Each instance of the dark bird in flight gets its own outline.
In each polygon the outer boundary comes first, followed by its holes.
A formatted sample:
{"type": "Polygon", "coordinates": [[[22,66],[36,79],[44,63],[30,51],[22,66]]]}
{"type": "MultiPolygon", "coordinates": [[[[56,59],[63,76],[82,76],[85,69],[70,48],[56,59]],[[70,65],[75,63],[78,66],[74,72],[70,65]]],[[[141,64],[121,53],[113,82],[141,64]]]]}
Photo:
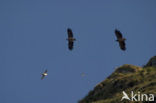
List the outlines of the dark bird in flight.
{"type": "Polygon", "coordinates": [[[122,34],[119,30],[115,29],[115,34],[117,38],[117,40],[115,41],[119,42],[120,49],[124,51],[126,50],[126,46],[125,41],[127,39],[123,38],[122,34]]]}
{"type": "Polygon", "coordinates": [[[69,50],[72,50],[74,45],[74,41],[77,40],[73,37],[73,33],[71,29],[69,28],[67,29],[68,39],[67,37],[68,42],[68,46],[69,50]]]}
{"type": "Polygon", "coordinates": [[[49,71],[45,70],[41,75],[42,75],[41,80],[43,80],[45,76],[49,75],[46,73],[49,71]]]}

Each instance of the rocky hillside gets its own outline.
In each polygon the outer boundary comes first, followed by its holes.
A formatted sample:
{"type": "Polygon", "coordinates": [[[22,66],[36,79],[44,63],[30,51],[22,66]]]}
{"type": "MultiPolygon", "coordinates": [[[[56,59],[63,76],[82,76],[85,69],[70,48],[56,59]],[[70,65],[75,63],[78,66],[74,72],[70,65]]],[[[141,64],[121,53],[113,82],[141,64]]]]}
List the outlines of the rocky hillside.
{"type": "MultiPolygon", "coordinates": [[[[131,92],[131,91],[135,91],[137,94],[139,90],[139,93],[146,94],[155,94],[155,98],[156,96],[156,55],[149,60],[149,61],[144,67],[140,67],[132,65],[126,64],[118,68],[106,79],[100,83],[91,91],[88,94],[85,98],[79,101],[79,103],[156,103],[156,102],[131,102],[127,100],[120,101],[123,95],[122,92],[125,91],[129,96],[131,92]]],[[[156,98],[155,99],[156,101],[156,98]]]]}

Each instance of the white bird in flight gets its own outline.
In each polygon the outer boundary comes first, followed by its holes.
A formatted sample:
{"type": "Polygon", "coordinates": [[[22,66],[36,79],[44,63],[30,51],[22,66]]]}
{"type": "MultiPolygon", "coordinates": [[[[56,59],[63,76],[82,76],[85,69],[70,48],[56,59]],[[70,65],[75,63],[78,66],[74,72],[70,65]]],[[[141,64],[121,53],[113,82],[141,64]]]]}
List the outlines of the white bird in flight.
{"type": "Polygon", "coordinates": [[[45,70],[42,74],[41,80],[43,80],[45,76],[49,75],[46,73],[49,71],[45,70]]]}

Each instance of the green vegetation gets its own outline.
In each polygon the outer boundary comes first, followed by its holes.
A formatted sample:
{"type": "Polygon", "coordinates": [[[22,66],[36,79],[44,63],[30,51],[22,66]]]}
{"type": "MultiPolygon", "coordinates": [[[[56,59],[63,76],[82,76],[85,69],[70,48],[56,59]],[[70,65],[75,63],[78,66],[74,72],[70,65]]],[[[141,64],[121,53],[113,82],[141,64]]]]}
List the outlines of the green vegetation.
{"type": "MultiPolygon", "coordinates": [[[[151,62],[155,62],[156,60],[156,56],[152,58],[151,58],[147,64],[143,67],[139,67],[131,65],[126,64],[118,68],[106,79],[97,85],[94,89],[95,90],[90,91],[86,97],[80,101],[78,102],[81,103],[132,103],[132,102],[125,100],[121,102],[122,95],[122,91],[125,91],[126,93],[131,93],[131,91],[133,91],[137,93],[138,91],[145,94],[156,94],[156,67],[155,65],[151,65],[151,62]]],[[[143,103],[141,102],[133,102],[136,103],[143,103]]],[[[127,94],[129,95],[131,94],[127,94]]]]}

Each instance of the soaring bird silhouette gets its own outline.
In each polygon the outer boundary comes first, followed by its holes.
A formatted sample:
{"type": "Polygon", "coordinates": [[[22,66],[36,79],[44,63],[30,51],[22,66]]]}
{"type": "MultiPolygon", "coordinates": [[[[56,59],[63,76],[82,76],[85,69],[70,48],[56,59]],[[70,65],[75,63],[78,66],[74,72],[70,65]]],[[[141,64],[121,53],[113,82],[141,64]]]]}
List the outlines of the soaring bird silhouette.
{"type": "Polygon", "coordinates": [[[49,71],[45,70],[41,75],[42,75],[41,80],[43,80],[45,76],[49,75],[46,73],[49,71]]]}
{"type": "Polygon", "coordinates": [[[71,29],[69,28],[67,29],[68,39],[67,37],[68,42],[68,46],[69,50],[72,50],[74,45],[74,41],[77,40],[73,37],[73,33],[71,29]]]}
{"type": "Polygon", "coordinates": [[[117,40],[115,41],[119,42],[120,49],[124,51],[126,50],[126,46],[125,41],[127,39],[123,38],[122,34],[119,30],[115,29],[115,34],[117,38],[117,40]]]}

